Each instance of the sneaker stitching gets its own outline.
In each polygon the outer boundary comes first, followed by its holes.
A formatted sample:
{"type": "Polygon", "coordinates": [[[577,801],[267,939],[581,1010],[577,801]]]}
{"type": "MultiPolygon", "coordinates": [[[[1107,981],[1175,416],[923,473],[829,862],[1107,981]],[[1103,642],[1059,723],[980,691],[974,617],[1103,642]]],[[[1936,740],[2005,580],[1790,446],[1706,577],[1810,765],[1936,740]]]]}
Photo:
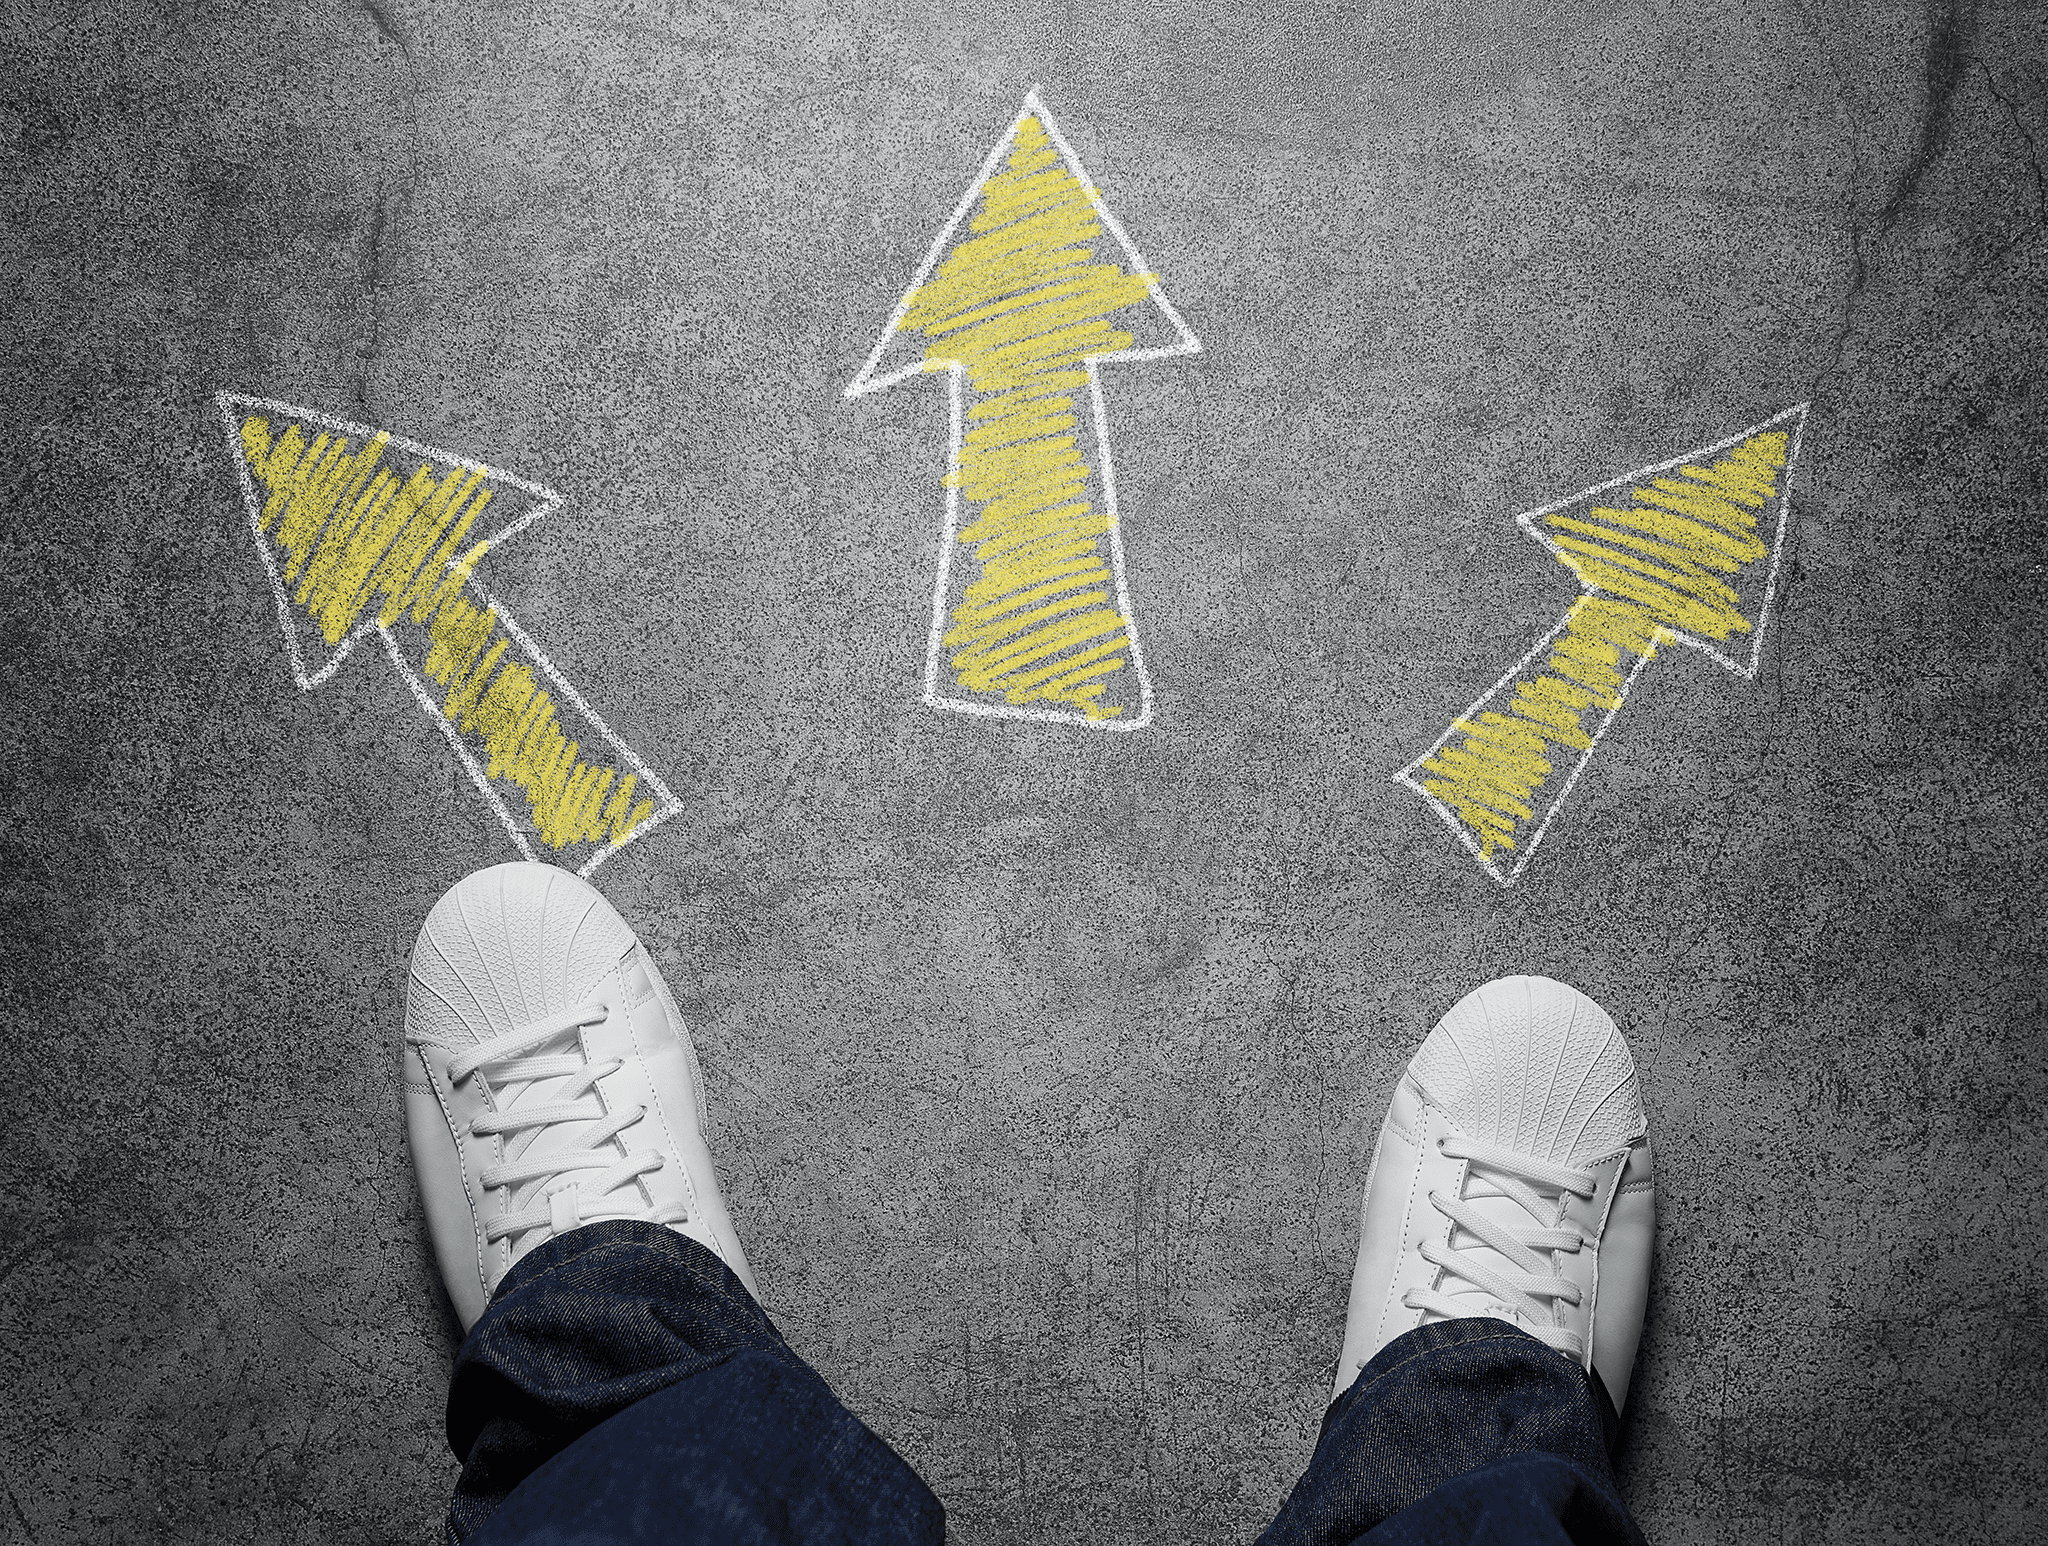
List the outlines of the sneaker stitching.
{"type": "Polygon", "coordinates": [[[708,1104],[700,1057],[688,1024],[650,953],[641,944],[637,960],[648,981],[650,993],[659,1004],[663,1015],[674,1031],[681,1047],[692,1090],[692,1105],[700,1135],[708,1126],[708,1104]]]}
{"type": "Polygon", "coordinates": [[[1607,1200],[1598,1220],[1593,1238],[1586,1243],[1592,1252],[1590,1282],[1585,1305],[1585,1339],[1584,1362],[1589,1371],[1594,1365],[1600,1266],[1599,1244],[1604,1238],[1615,1202],[1623,1189],[1616,1184],[1628,1161],[1628,1152],[1624,1151],[1601,1162],[1614,1165],[1613,1177],[1609,1180],[1607,1200]]]}
{"type": "Polygon", "coordinates": [[[653,997],[652,986],[646,982],[643,972],[639,989],[635,991],[634,984],[633,967],[637,966],[638,943],[621,964],[620,969],[626,985],[625,1007],[629,1010],[637,1009],[653,997]]]}
{"type": "MultiPolygon", "coordinates": [[[[472,1216],[472,1228],[476,1246],[479,1285],[487,1300],[491,1292],[488,1268],[484,1258],[484,1228],[478,1201],[471,1189],[464,1149],[449,1103],[437,1085],[431,1085],[431,1089],[447,1123],[456,1152],[463,1183],[464,1196],[472,1216]]],[[[421,1062],[425,1064],[424,1053],[420,1052],[421,1062]]]]}
{"type": "Polygon", "coordinates": [[[689,1222],[695,1223],[703,1215],[694,1181],[690,1174],[686,1156],[667,1117],[656,1082],[648,1072],[648,1058],[642,1047],[638,1028],[632,1013],[625,1016],[625,1026],[629,1042],[645,1076],[648,1095],[667,1140],[663,1155],[675,1164],[682,1180],[682,1187],[690,1212],[689,1222]]]}
{"type": "MultiPolygon", "coordinates": [[[[1417,1193],[1422,1181],[1424,1145],[1411,1137],[1409,1141],[1417,1152],[1411,1169],[1408,1193],[1404,1206],[1400,1238],[1402,1245],[1375,1331],[1376,1338],[1382,1346],[1388,1339],[1385,1335],[1387,1321],[1395,1305],[1404,1305],[1405,1295],[1399,1292],[1405,1258],[1409,1253],[1409,1242],[1417,1193]]],[[[1428,1128],[1428,1107],[1426,1099],[1421,1107],[1421,1120],[1418,1126],[1425,1136],[1428,1128]]],[[[1375,1167],[1379,1157],[1375,1154],[1375,1167]]]]}

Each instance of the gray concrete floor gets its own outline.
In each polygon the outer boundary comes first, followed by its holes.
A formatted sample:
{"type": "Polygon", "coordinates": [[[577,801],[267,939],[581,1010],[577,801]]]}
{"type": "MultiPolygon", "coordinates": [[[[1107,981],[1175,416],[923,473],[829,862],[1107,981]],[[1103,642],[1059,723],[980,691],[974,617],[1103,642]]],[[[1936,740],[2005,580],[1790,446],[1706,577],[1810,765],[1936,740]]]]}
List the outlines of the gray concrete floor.
{"type": "Polygon", "coordinates": [[[1517,968],[1568,977],[1607,1005],[1636,1045],[1662,1165],[1657,1279],[1627,1427],[1624,1487],[1653,1541],[2020,1539],[2043,1503],[2042,562],[2047,26],[2039,6],[1603,3],[1564,23],[1519,4],[1235,8],[554,5],[176,6],[133,3],[8,8],[0,98],[9,226],[4,604],[8,1142],[0,1152],[0,1537],[33,1540],[426,1541],[454,1472],[439,1432],[454,1327],[427,1257],[394,1086],[405,952],[439,891],[511,849],[424,716],[373,654],[313,694],[294,688],[210,397],[225,387],[364,419],[552,483],[571,504],[494,564],[490,581],[686,806],[599,874],[658,957],[696,1029],[730,1203],[777,1320],[847,1400],[931,1479],[962,1542],[1233,1540],[1257,1532],[1307,1459],[1338,1343],[1366,1150],[1396,1069],[1464,988],[1517,968]],[[939,384],[839,398],[958,193],[1034,81],[1208,348],[1200,357],[1115,369],[1109,385],[1134,589],[1161,703],[1157,727],[1126,737],[937,715],[917,702],[947,423],[939,384]],[[1753,685],[1683,651],[1655,663],[1522,883],[1498,890],[1393,774],[1555,619],[1573,589],[1514,513],[1813,400],[1777,619],[1753,685]]]}

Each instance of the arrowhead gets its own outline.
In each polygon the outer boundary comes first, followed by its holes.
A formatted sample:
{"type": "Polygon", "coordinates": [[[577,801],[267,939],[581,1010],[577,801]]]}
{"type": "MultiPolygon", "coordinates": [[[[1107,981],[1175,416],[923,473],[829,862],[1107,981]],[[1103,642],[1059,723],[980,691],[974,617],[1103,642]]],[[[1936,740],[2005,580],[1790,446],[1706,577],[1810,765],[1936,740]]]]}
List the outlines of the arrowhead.
{"type": "Polygon", "coordinates": [[[1178,314],[1032,88],[1010,129],[993,147],[898,304],[862,370],[844,391],[849,398],[884,389],[909,376],[964,365],[978,390],[1002,390],[1005,365],[1023,341],[1061,332],[1061,354],[1076,364],[1198,353],[1202,345],[1178,314]],[[1146,327],[1142,314],[1130,309],[1149,300],[1157,343],[1142,344],[1127,327],[1146,327]]]}
{"type": "Polygon", "coordinates": [[[1664,630],[1747,678],[1755,675],[1786,527],[1789,482],[1796,463],[1808,405],[1800,404],[1735,436],[1623,476],[1518,518],[1523,527],[1576,573],[1588,591],[1628,605],[1650,628],[1664,630]]]}
{"type": "Polygon", "coordinates": [[[460,587],[486,551],[561,505],[561,495],[456,455],[308,409],[222,391],[217,397],[254,537],[271,580],[294,679],[304,689],[327,681],[365,634],[408,613],[423,622],[450,588],[460,587]]]}

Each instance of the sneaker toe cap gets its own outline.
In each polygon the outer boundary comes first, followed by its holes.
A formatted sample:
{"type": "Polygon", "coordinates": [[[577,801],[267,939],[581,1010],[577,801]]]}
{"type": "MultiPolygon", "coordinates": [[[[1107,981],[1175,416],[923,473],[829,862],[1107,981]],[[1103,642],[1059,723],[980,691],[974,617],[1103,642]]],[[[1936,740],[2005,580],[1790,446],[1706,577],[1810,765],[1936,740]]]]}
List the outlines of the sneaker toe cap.
{"type": "Polygon", "coordinates": [[[1409,1072],[1431,1101],[1444,1110],[1465,1135],[1547,1160],[1577,1166],[1620,1151],[1645,1133],[1647,1125],[1632,1055],[1612,1019],[1590,998],[1569,985],[1536,975],[1501,978],[1469,992],[1443,1017],[1411,1061],[1409,1072]]]}
{"type": "Polygon", "coordinates": [[[592,885],[569,872],[549,864],[509,863],[472,873],[449,890],[430,912],[414,947],[407,1000],[407,1038],[461,1046],[496,1035],[576,1004],[637,942],[631,928],[592,885]]]}

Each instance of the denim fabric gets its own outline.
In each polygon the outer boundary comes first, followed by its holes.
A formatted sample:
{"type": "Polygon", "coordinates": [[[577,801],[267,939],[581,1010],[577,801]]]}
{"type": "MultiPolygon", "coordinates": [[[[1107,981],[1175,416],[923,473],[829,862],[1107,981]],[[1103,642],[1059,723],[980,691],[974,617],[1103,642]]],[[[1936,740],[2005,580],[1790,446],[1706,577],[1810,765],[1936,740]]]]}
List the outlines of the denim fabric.
{"type": "MultiPolygon", "coordinates": [[[[465,1463],[447,1521],[450,1546],[608,1546],[612,1543],[941,1543],[945,1517],[937,1499],[898,1456],[843,1408],[714,1253],[671,1230],[630,1220],[587,1225],[540,1246],[511,1270],[458,1353],[448,1409],[448,1442],[465,1463]]],[[[1408,1332],[1380,1351],[1326,1413],[1310,1465],[1259,1546],[1564,1546],[1642,1546],[1609,1468],[1614,1412],[1601,1385],[1569,1360],[1504,1322],[1481,1319],[1444,1322],[1408,1332]]]]}
{"type": "Polygon", "coordinates": [[[1597,1379],[1537,1339],[1502,1321],[1479,1318],[1439,1322],[1406,1332],[1383,1348],[1327,1411],[1309,1467],[1258,1546],[1414,1546],[1484,1542],[1491,1546],[1642,1546],[1642,1538],[1619,1496],[1609,1458],[1617,1427],[1611,1400],[1597,1379]]]}
{"type": "Polygon", "coordinates": [[[511,1269],[457,1354],[447,1413],[448,1441],[464,1464],[448,1517],[447,1540],[481,1546],[663,1542],[941,1542],[944,1512],[927,1487],[892,1450],[842,1407],[821,1378],[794,1353],[736,1277],[713,1252],[669,1229],[637,1221],[606,1221],[571,1231],[538,1247],[511,1269]]]}

